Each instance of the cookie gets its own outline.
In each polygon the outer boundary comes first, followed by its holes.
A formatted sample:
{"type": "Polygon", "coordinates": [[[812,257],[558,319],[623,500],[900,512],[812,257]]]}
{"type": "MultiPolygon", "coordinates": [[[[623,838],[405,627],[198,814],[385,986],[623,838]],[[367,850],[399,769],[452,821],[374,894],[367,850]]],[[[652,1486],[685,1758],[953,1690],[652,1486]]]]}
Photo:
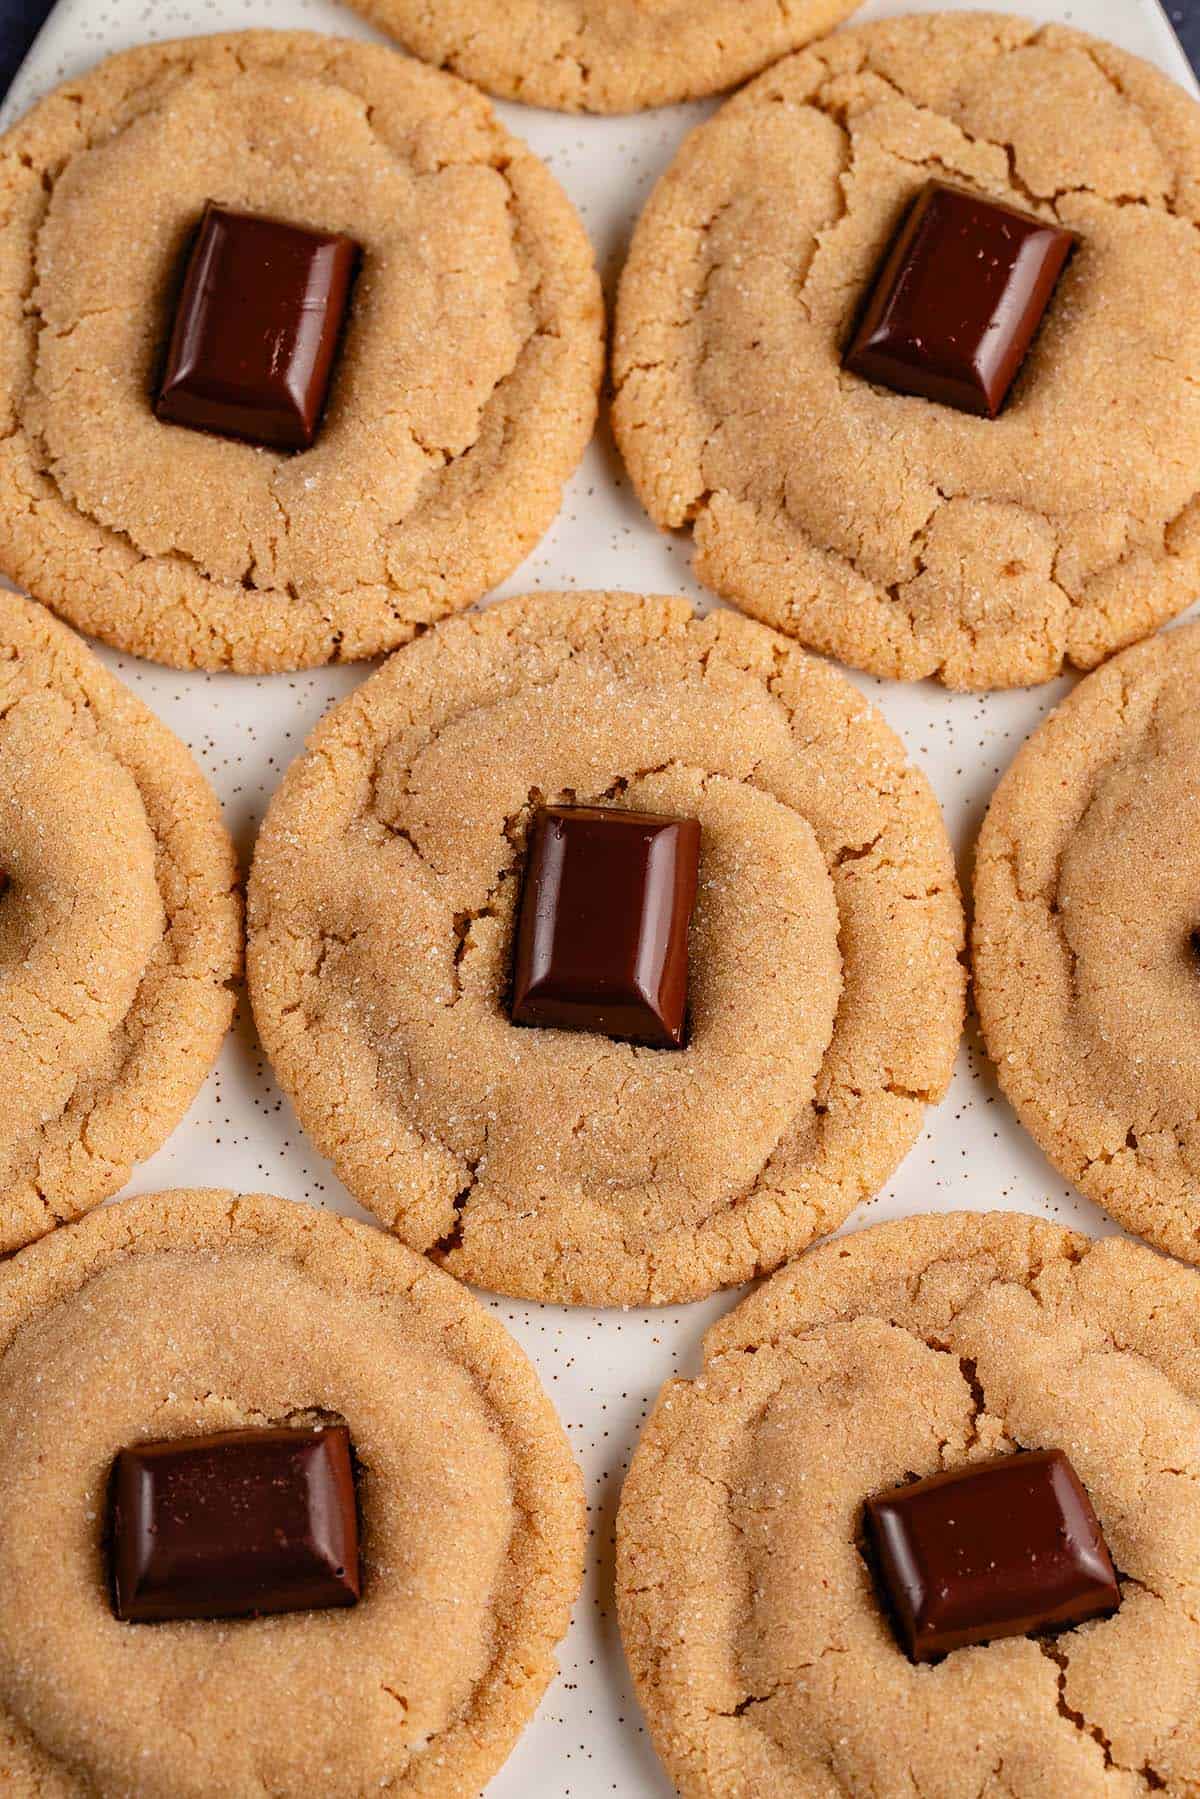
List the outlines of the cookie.
{"type": "MultiPolygon", "coordinates": [[[[405,649],[323,721],[275,795],[256,848],[250,886],[249,981],[262,1043],[304,1126],[358,1199],[408,1242],[471,1283],[534,1299],[603,1305],[681,1302],[751,1277],[835,1226],[888,1179],[949,1079],[962,1016],[961,915],[950,850],[932,792],[885,724],[839,673],[729,611],[698,620],[684,600],[616,594],[536,595],[445,624],[405,649]],[[698,884],[691,918],[686,1047],[674,1049],[665,1014],[643,1000],[642,1034],[610,1018],[597,1029],[537,1028],[511,1019],[515,930],[531,824],[566,805],[642,819],[633,844],[662,818],[700,824],[698,884]]],[[[628,862],[611,903],[603,897],[588,926],[605,954],[619,950],[650,889],[627,883],[628,862]]],[[[670,936],[671,907],[639,933],[649,943],[670,936]]],[[[534,945],[541,974],[573,974],[534,945]]],[[[536,917],[555,906],[553,885],[531,903],[536,917]]],[[[588,907],[577,878],[571,906],[588,907]]]]}
{"type": "MultiPolygon", "coordinates": [[[[0,142],[0,567],[78,627],[122,649],[179,667],[267,671],[366,657],[400,645],[433,620],[472,603],[512,571],[548,527],[592,430],[602,358],[602,307],[589,244],[573,208],[542,164],[499,125],[485,99],[456,80],[381,48],[309,34],[259,31],[148,46],[117,56],[43,100],[0,142]],[[182,424],[172,329],[196,285],[183,283],[188,253],[208,202],[353,245],[357,270],[320,426],[316,394],[302,396],[316,443],[295,453],[182,424]]],[[[253,303],[262,346],[325,359],[335,351],[335,320],[314,345],[306,274],[292,266],[291,314],[275,329],[253,257],[282,281],[288,260],[262,243],[205,266],[226,282],[207,335],[201,321],[188,340],[192,356],[217,356],[231,320],[253,303]]],[[[280,375],[275,361],[258,371],[260,382],[298,394],[322,368],[280,375]]],[[[219,395],[227,372],[184,361],[199,383],[219,395]]]]}
{"type": "Polygon", "coordinates": [[[694,532],[695,573],[709,587],[803,643],[877,675],[981,689],[1042,682],[1070,663],[1087,669],[1190,605],[1200,581],[1200,307],[1200,110],[1183,91],[1146,64],[1077,32],[990,14],[928,15],[841,32],[771,69],[689,137],[640,219],[620,288],[614,345],[615,431],[637,491],[657,525],[694,532]],[[931,178],[1069,230],[1078,241],[997,418],[888,388],[842,365],[899,227],[931,178]]]}
{"type": "Polygon", "coordinates": [[[1130,1229],[1186,1260],[1200,1262],[1200,846],[1191,824],[1200,800],[1200,624],[1163,633],[1117,658],[1083,682],[1025,744],[991,802],[976,849],[974,950],[975,1000],[999,1081],[1026,1127],[1059,1170],[1130,1229]]]}
{"type": "Polygon", "coordinates": [[[73,634],[32,603],[4,591],[0,596],[0,1052],[0,1252],[16,1248],[112,1195],[175,1128],[211,1069],[232,1016],[232,985],[241,963],[241,912],[235,855],[215,797],[184,745],[105,669],[73,634]]]}
{"type": "MultiPolygon", "coordinates": [[[[1200,1287],[1195,1274],[1123,1239],[1094,1243],[1029,1216],[998,1214],[909,1218],[824,1245],[791,1265],[709,1331],[700,1376],[667,1384],[645,1429],[624,1487],[618,1521],[617,1589],[623,1642],[655,1743],[679,1791],[690,1799],[936,1793],[945,1799],[1195,1792],[1200,1776],[1200,1629],[1195,1598],[1200,1585],[1200,1287]],[[1053,1635],[1013,1635],[914,1666],[897,1639],[864,1547],[864,1503],[945,1469],[974,1470],[1019,1450],[1065,1452],[1119,1570],[1119,1611],[1053,1635]]],[[[1013,1515],[993,1540],[1002,1562],[1031,1520],[1013,1515]]],[[[1033,1473],[1033,1456],[1006,1465],[1033,1473]]]]}
{"type": "Polygon", "coordinates": [[[616,114],[705,96],[731,87],[840,22],[854,10],[859,0],[504,0],[444,0],[432,7],[424,0],[350,0],[357,10],[419,57],[452,70],[504,98],[561,110],[616,114]]]}
{"type": "Polygon", "coordinates": [[[584,1527],[581,1482],[556,1416],[520,1349],[465,1290],[377,1230],[284,1201],[210,1191],[163,1193],[108,1209],[31,1247],[0,1271],[0,1503],[6,1522],[0,1547],[5,1602],[0,1620],[0,1768],[6,1793],[73,1799],[97,1793],[172,1799],[258,1794],[475,1796],[507,1755],[554,1672],[554,1651],[580,1583],[584,1527]],[[361,1522],[361,1596],[355,1606],[227,1621],[118,1622],[108,1584],[108,1481],[114,1459],[134,1445],[269,1426],[350,1428],[361,1522]]]}

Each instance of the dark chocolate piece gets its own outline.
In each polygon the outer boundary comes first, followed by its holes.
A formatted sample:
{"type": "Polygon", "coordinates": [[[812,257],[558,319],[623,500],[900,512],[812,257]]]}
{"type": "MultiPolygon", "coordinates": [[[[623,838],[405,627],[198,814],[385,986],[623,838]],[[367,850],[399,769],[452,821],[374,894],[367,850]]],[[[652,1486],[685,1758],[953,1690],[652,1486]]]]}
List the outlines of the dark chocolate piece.
{"type": "Polygon", "coordinates": [[[664,1048],[682,1047],[685,1033],[688,963],[688,928],[696,894],[700,833],[696,819],[672,819],[610,808],[556,807],[540,809],[532,824],[517,935],[511,1017],[518,1024],[590,1031],[664,1048]]]}
{"type": "Polygon", "coordinates": [[[843,361],[847,369],[896,392],[921,396],[975,414],[996,417],[1002,407],[1076,241],[1073,233],[988,199],[938,182],[930,182],[916,198],[883,262],[843,361]]]}
{"type": "Polygon", "coordinates": [[[360,250],[350,238],[299,227],[276,219],[228,210],[208,203],[188,262],[155,411],[161,420],[287,450],[311,447],[325,403],[360,250]]]}
{"type": "Polygon", "coordinates": [[[865,1523],[901,1641],[914,1662],[927,1662],[961,1646],[1077,1623],[1115,1610],[1122,1599],[1110,1556],[1086,1492],[1067,1457],[1058,1449],[1012,1455],[933,1476],[866,1502],[865,1523]]]}
{"type": "Polygon", "coordinates": [[[204,1619],[353,1605],[360,1595],[357,1511],[349,1432],[343,1425],[317,1429],[263,1429],[133,1445],[116,1455],[112,1476],[111,1547],[115,1616],[130,1621],[204,1619]]]}

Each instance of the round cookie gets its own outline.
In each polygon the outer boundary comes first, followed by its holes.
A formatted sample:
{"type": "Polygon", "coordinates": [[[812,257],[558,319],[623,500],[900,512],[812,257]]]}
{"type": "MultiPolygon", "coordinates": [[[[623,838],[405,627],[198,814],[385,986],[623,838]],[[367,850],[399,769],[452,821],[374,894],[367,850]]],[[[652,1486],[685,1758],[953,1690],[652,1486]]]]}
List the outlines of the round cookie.
{"type": "Polygon", "coordinates": [[[511,100],[562,110],[618,113],[701,97],[729,88],[840,22],[854,10],[860,0],[503,0],[438,0],[350,0],[356,9],[414,53],[511,100]]]}
{"type": "Polygon", "coordinates": [[[5,591],[0,598],[0,888],[0,1251],[12,1250],[117,1192],[136,1164],[156,1151],[181,1119],[214,1062],[233,1013],[232,983],[241,964],[241,911],[235,855],[214,795],[183,744],[66,629],[33,603],[5,591]]]}
{"type": "Polygon", "coordinates": [[[1070,663],[1088,668],[1190,604],[1200,583],[1200,307],[1200,112],[1185,92],[1146,64],[1081,33],[990,14],[928,15],[844,31],[771,69],[689,137],[641,217],[621,284],[614,343],[615,430],[633,481],[659,526],[694,530],[696,573],[708,586],[806,644],[879,675],[979,689],[1040,682],[1070,663]],[[842,349],[905,206],[931,177],[976,191],[1072,229],[1080,239],[1005,409],[995,421],[883,389],[841,369],[842,349]]]}
{"type": "Polygon", "coordinates": [[[22,1796],[136,1793],[143,1799],[193,1799],[260,1794],[475,1796],[505,1758],[555,1671],[554,1655],[581,1580],[584,1528],[581,1482],[561,1428],[523,1353],[466,1290],[377,1230],[279,1200],[210,1191],[164,1193],[108,1209],[31,1247],[0,1271],[0,1581],[0,1768],[6,1791],[22,1796]],[[134,1442],[335,1419],[348,1424],[359,1470],[363,1592],[357,1607],[226,1622],[126,1624],[113,1619],[105,1571],[106,1482],[115,1452],[134,1442]]]}
{"type": "Polygon", "coordinates": [[[262,1042],[302,1122],[356,1197],[415,1248],[429,1252],[460,1278],[501,1291],[559,1303],[638,1304],[685,1301],[764,1271],[836,1224],[888,1179],[948,1082],[962,1018],[961,913],[950,849],[932,793],[891,732],[838,672],[732,612],[698,619],[684,600],[615,594],[536,595],[449,622],[410,645],[323,721],[275,795],[256,848],[250,886],[249,983],[262,1042]],[[650,1049],[586,1032],[514,1027],[508,1015],[513,933],[526,834],[536,807],[567,801],[700,820],[699,891],[691,928],[690,1040],[683,1050],[650,1049]]]}
{"type": "Polygon", "coordinates": [[[667,1384],[645,1429],[625,1484],[618,1521],[617,1591],[623,1642],[655,1744],[685,1799],[836,1799],[837,1794],[938,1794],[944,1799],[1195,1793],[1200,1777],[1200,1624],[1195,1600],[1200,1589],[1200,1285],[1195,1274],[1121,1238],[1097,1244],[1030,1217],[1000,1214],[911,1218],[832,1242],[793,1263],[708,1332],[701,1376],[667,1384]],[[1121,1578],[1122,1604],[1113,1616],[1051,1637],[1019,1637],[955,1651],[936,1665],[914,1666],[896,1642],[861,1551],[863,1502],[869,1495],[1020,1447],[1064,1449],[1089,1493],[1121,1578]]]}
{"type": "Polygon", "coordinates": [[[382,48],[309,34],[259,31],[147,46],[116,56],[42,101],[0,141],[0,432],[0,567],[73,623],[121,649],[178,666],[265,672],[370,656],[405,642],[430,621],[470,604],[513,570],[549,525],[592,431],[602,359],[602,304],[588,240],[566,197],[540,161],[498,124],[486,100],[456,80],[382,48]],[[212,197],[224,205],[351,236],[365,252],[324,423],[312,449],[292,455],[160,422],[152,408],[189,236],[212,197]]]}
{"type": "Polygon", "coordinates": [[[1003,1088],[1027,1128],[1056,1167],[1127,1227],[1186,1260],[1200,1263],[1200,935],[1200,843],[1193,825],[1200,799],[1200,623],[1167,632],[1123,654],[1084,681],[1029,739],[995,793],[980,835],[976,857],[973,951],[976,999],[987,1045],[1003,1088]]]}

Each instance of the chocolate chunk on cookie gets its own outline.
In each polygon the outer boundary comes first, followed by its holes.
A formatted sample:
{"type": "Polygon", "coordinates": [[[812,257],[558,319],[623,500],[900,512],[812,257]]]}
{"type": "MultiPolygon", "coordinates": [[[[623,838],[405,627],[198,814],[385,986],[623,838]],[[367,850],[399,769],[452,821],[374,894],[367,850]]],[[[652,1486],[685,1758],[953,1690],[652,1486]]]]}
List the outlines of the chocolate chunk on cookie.
{"type": "Polygon", "coordinates": [[[361,1591],[356,1500],[350,1437],[345,1425],[303,1429],[257,1428],[134,1444],[118,1451],[112,1469],[111,1555],[114,1615],[138,1622],[261,1615],[355,1604],[361,1591]]]}
{"type": "Polygon", "coordinates": [[[700,837],[698,821],[594,807],[551,807],[538,810],[531,825],[516,937],[511,1015],[515,1023],[590,1031],[661,1047],[682,1047],[686,1021],[689,927],[696,894],[700,837]]]}
{"type": "Polygon", "coordinates": [[[981,1464],[967,1463],[867,1499],[863,1520],[879,1569],[880,1585],[910,1660],[925,1663],[962,1647],[1079,1623],[1119,1608],[1120,1591],[1108,1551],[1087,1495],[1069,1459],[1058,1448],[1006,1455],[981,1464]]]}
{"type": "Polygon", "coordinates": [[[314,231],[283,221],[207,204],[189,256],[155,409],[159,419],[286,450],[311,449],[327,399],[360,250],[350,237],[314,231]]]}
{"type": "Polygon", "coordinates": [[[997,417],[1027,353],[1075,242],[1069,231],[942,182],[931,181],[914,201],[872,285],[860,319],[843,359],[845,368],[897,393],[916,395],[974,414],[997,417]]]}

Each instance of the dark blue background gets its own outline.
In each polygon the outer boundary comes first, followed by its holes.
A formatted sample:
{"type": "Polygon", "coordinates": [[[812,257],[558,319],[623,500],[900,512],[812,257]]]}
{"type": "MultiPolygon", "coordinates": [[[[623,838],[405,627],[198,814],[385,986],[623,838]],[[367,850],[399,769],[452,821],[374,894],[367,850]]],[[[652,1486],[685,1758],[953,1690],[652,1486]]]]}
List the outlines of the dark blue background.
{"type": "Polygon", "coordinates": [[[1169,6],[1169,15],[1181,38],[1194,68],[1200,72],[1200,0],[1180,0],[1180,4],[1169,6]]]}
{"type": "MultiPolygon", "coordinates": [[[[26,51],[42,21],[51,9],[52,0],[0,0],[0,94],[6,91],[26,51]]],[[[1175,0],[1167,8],[1195,68],[1200,69],[1200,0],[1175,0]]]]}

